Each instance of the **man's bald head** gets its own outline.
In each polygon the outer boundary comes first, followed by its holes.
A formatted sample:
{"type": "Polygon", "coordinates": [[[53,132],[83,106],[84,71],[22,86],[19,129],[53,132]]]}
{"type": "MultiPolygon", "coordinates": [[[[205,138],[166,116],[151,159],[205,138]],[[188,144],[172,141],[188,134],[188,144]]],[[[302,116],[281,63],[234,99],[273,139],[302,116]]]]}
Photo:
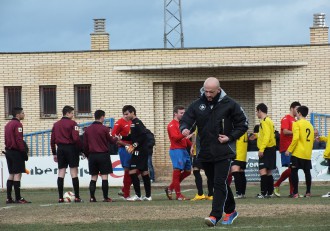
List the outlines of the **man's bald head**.
{"type": "Polygon", "coordinates": [[[205,86],[215,88],[220,88],[220,85],[219,80],[214,77],[210,77],[206,79],[204,83],[204,87],[207,87],[205,86]]]}
{"type": "Polygon", "coordinates": [[[208,101],[212,101],[214,97],[216,97],[217,94],[220,93],[221,90],[219,80],[214,77],[210,77],[206,79],[204,83],[204,93],[208,101]]]}

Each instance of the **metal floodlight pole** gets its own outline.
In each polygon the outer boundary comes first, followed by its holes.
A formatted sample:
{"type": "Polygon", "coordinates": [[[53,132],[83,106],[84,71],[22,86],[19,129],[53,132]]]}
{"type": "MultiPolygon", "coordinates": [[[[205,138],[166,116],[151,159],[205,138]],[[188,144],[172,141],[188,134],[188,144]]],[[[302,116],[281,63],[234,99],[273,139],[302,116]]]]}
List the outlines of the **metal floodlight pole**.
{"type": "Polygon", "coordinates": [[[182,21],[181,0],[164,0],[164,48],[168,48],[169,45],[171,49],[172,48],[176,48],[179,43],[181,48],[185,47],[184,46],[183,26],[182,21]]]}

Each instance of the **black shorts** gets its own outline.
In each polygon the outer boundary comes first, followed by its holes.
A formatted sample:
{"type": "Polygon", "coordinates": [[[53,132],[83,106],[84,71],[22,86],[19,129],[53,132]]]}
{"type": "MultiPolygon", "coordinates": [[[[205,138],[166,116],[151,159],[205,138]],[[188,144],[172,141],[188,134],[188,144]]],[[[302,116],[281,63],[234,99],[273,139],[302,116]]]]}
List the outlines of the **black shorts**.
{"type": "Polygon", "coordinates": [[[298,169],[308,170],[312,169],[312,167],[311,160],[302,159],[295,156],[291,156],[290,165],[291,168],[294,167],[298,169]]]}
{"type": "Polygon", "coordinates": [[[266,168],[267,170],[271,170],[276,169],[276,147],[274,146],[275,147],[265,148],[263,157],[261,158],[259,158],[259,170],[262,169],[266,168]]]}
{"type": "Polygon", "coordinates": [[[245,168],[246,170],[246,166],[247,162],[244,161],[234,160],[233,161],[231,165],[231,166],[235,166],[234,165],[241,167],[239,168],[244,170],[245,168]]]}
{"type": "Polygon", "coordinates": [[[203,169],[203,165],[202,164],[199,160],[197,155],[196,155],[194,156],[193,157],[192,164],[193,168],[203,169]]]}
{"type": "Polygon", "coordinates": [[[6,157],[9,174],[15,174],[24,173],[25,171],[25,162],[24,155],[26,155],[22,152],[14,150],[6,150],[6,157]]]}
{"type": "Polygon", "coordinates": [[[99,173],[102,175],[106,175],[112,173],[113,173],[112,164],[109,153],[90,153],[88,160],[89,170],[89,174],[92,175],[98,175],[99,173]]]}
{"type": "Polygon", "coordinates": [[[76,146],[72,144],[59,144],[58,146],[57,153],[58,167],[59,169],[66,168],[69,166],[70,168],[79,167],[79,153],[77,150],[76,146]]]}
{"type": "Polygon", "coordinates": [[[133,152],[130,165],[130,169],[137,169],[141,171],[148,171],[148,155],[147,151],[143,152],[144,151],[134,151],[134,154],[133,152]]]}

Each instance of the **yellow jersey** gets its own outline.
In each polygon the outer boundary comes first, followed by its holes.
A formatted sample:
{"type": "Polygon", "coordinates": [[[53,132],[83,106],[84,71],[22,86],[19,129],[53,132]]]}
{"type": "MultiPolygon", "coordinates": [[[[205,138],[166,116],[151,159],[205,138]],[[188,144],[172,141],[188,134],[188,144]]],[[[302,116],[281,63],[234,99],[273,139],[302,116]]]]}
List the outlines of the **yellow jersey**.
{"type": "Polygon", "coordinates": [[[298,158],[309,160],[311,160],[312,151],[313,147],[314,139],[314,129],[311,123],[305,119],[299,119],[299,120],[293,123],[292,126],[293,137],[290,146],[288,147],[288,151],[294,156],[298,158]]]}
{"type": "Polygon", "coordinates": [[[245,134],[241,136],[237,141],[236,139],[236,159],[234,160],[246,162],[247,156],[248,140],[248,136],[247,131],[245,134]]]}
{"type": "Polygon", "coordinates": [[[326,148],[324,151],[323,157],[326,159],[330,159],[330,142],[327,141],[330,141],[330,132],[329,130],[328,137],[323,137],[322,135],[319,139],[321,140],[319,141],[323,141],[327,143],[326,148]]]}
{"type": "Polygon", "coordinates": [[[275,131],[273,122],[268,116],[263,119],[260,122],[259,132],[257,142],[257,146],[259,150],[259,152],[264,152],[265,148],[268,148],[276,146],[275,131]]]}

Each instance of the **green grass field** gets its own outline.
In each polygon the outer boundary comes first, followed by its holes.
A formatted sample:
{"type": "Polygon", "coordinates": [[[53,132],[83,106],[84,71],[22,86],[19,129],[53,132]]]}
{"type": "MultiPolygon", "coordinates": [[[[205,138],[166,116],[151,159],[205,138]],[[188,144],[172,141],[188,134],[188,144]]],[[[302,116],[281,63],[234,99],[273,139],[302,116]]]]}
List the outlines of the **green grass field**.
{"type": "MultiPolygon", "coordinates": [[[[208,216],[211,208],[211,201],[168,201],[162,187],[153,187],[153,202],[127,202],[122,200],[117,196],[118,188],[110,188],[110,195],[117,202],[109,203],[98,202],[89,204],[89,195],[87,189],[82,189],[81,196],[85,203],[73,203],[57,204],[57,191],[53,189],[33,190],[22,190],[22,194],[26,199],[31,200],[32,204],[6,206],[5,201],[6,192],[2,191],[0,195],[0,230],[83,230],[191,230],[227,229],[240,230],[319,230],[330,230],[330,198],[321,198],[322,194],[330,191],[329,183],[312,186],[312,198],[291,199],[286,196],[288,191],[287,186],[281,187],[282,198],[256,199],[255,195],[259,192],[259,185],[249,185],[247,191],[247,198],[236,201],[239,214],[233,225],[227,226],[219,225],[214,228],[210,228],[205,225],[203,219],[208,216]]],[[[196,192],[193,186],[187,187],[183,189],[185,196],[192,198],[196,192]]],[[[101,189],[97,188],[97,199],[101,200],[101,189]]],[[[304,192],[303,182],[299,192],[304,192]]]]}

